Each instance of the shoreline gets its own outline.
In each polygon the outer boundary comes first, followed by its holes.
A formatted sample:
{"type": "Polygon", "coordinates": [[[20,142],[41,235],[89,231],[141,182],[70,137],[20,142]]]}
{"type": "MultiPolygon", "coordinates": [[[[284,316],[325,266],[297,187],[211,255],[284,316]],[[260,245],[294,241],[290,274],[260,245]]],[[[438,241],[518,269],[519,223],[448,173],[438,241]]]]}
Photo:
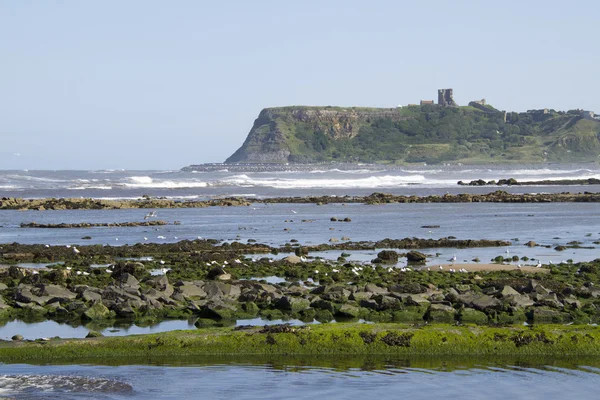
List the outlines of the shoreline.
{"type": "Polygon", "coordinates": [[[249,206],[253,204],[313,204],[320,205],[332,203],[358,203],[370,205],[392,203],[544,203],[557,202],[564,203],[587,202],[600,202],[600,193],[585,192],[581,193],[543,193],[513,194],[500,190],[484,194],[453,194],[421,196],[411,195],[395,195],[379,192],[375,192],[367,196],[317,196],[295,197],[252,198],[240,197],[230,197],[208,200],[183,201],[143,196],[138,200],[111,200],[87,198],[48,198],[36,199],[3,197],[0,201],[0,210],[95,210],[128,209],[192,208],[242,206],[249,206]]]}

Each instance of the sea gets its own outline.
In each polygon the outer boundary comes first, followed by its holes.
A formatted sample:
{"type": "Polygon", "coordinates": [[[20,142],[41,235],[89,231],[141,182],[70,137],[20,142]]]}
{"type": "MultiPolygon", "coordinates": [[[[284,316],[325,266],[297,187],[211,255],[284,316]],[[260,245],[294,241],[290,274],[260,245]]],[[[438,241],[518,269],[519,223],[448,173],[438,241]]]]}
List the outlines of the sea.
{"type": "MultiPolygon", "coordinates": [[[[561,399],[566,395],[582,398],[597,398],[600,366],[596,359],[492,359],[473,356],[465,359],[395,359],[372,357],[353,359],[244,358],[177,360],[132,360],[127,364],[108,365],[96,361],[78,365],[28,364],[3,364],[0,357],[0,398],[31,399],[294,399],[315,398],[345,399],[350,397],[437,399],[442,397],[472,399],[561,399]]],[[[515,255],[546,263],[568,263],[600,259],[600,206],[594,203],[464,204],[398,204],[376,205],[348,204],[266,204],[257,202],[245,207],[212,207],[197,209],[156,209],[156,218],[172,224],[157,227],[66,229],[21,228],[21,223],[91,223],[143,221],[148,210],[90,210],[30,211],[0,210],[0,243],[41,243],[53,245],[100,244],[111,247],[146,242],[169,243],[206,237],[224,242],[256,240],[276,247],[296,240],[305,246],[333,241],[372,241],[413,237],[424,238],[493,239],[509,241],[509,245],[499,248],[465,249],[423,249],[430,256],[428,265],[434,266],[454,258],[468,262],[476,258],[486,263],[498,255],[515,255]],[[576,242],[580,248],[557,251],[554,247],[576,242]],[[547,247],[527,247],[525,242],[532,240],[547,247]],[[349,218],[351,222],[333,222],[330,217],[349,218]]],[[[501,190],[514,193],[600,192],[600,186],[574,185],[546,186],[458,186],[457,181],[513,179],[527,181],[600,178],[600,164],[481,166],[443,165],[406,167],[373,165],[251,165],[204,164],[171,171],[97,170],[90,171],[12,170],[0,171],[0,197],[135,199],[148,196],[180,200],[202,200],[234,196],[257,200],[271,197],[368,195],[374,192],[419,196],[452,193],[485,193],[501,190]]],[[[83,337],[87,327],[63,325],[52,321],[9,321],[0,326],[0,338],[5,340],[16,333],[37,336],[83,337]]],[[[106,330],[105,334],[140,334],[181,329],[196,329],[191,321],[167,321],[154,326],[121,326],[106,330]]],[[[375,257],[378,250],[348,252],[350,261],[368,262],[375,257]]],[[[339,250],[308,254],[333,261],[342,254],[339,250]]],[[[30,268],[42,268],[46,265],[25,264],[30,268]]],[[[267,257],[285,257],[286,253],[267,257]]]]}

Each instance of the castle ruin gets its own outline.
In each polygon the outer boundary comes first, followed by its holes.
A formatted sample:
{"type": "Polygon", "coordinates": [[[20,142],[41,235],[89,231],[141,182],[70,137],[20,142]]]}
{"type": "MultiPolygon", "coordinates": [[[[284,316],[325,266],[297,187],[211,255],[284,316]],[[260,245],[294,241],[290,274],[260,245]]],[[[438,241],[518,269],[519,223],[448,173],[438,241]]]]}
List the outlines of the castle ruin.
{"type": "Polygon", "coordinates": [[[453,98],[453,89],[439,89],[438,92],[438,104],[442,106],[443,107],[456,107],[457,105],[453,98]]]}

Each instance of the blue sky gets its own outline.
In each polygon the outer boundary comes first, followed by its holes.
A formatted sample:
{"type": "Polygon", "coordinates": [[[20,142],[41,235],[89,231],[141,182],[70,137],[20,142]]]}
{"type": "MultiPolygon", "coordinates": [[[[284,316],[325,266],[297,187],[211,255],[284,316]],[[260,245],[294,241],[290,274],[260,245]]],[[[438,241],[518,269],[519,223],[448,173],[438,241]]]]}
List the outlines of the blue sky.
{"type": "Polygon", "coordinates": [[[459,104],[484,97],[497,108],[518,111],[546,107],[560,109],[584,108],[599,112],[600,74],[600,2],[594,1],[377,1],[192,1],[112,0],[94,1],[18,1],[0,1],[0,169],[177,169],[188,164],[223,161],[241,145],[262,107],[292,105],[392,106],[436,98],[437,89],[451,87],[459,104]]]}

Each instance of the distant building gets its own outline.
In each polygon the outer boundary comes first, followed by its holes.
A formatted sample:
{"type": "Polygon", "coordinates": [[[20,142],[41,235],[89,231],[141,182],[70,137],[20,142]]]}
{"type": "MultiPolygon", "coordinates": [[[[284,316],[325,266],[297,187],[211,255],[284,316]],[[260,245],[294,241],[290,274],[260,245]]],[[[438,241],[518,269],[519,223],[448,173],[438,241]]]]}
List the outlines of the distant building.
{"type": "Polygon", "coordinates": [[[453,98],[453,89],[439,89],[438,92],[438,104],[444,107],[453,107],[457,106],[457,105],[453,98]]]}
{"type": "Polygon", "coordinates": [[[527,113],[532,114],[547,114],[549,113],[549,109],[545,108],[546,109],[542,109],[534,110],[536,109],[531,110],[527,110],[527,113]]]}
{"type": "Polygon", "coordinates": [[[420,103],[421,106],[426,105],[433,105],[434,103],[434,101],[432,100],[421,100],[420,103]]]}
{"type": "Polygon", "coordinates": [[[585,119],[593,120],[595,119],[595,115],[593,111],[581,111],[581,112],[580,116],[585,119]]]}
{"type": "Polygon", "coordinates": [[[484,99],[472,101],[471,103],[479,104],[480,105],[485,106],[486,104],[486,102],[485,97],[484,99]]]}

